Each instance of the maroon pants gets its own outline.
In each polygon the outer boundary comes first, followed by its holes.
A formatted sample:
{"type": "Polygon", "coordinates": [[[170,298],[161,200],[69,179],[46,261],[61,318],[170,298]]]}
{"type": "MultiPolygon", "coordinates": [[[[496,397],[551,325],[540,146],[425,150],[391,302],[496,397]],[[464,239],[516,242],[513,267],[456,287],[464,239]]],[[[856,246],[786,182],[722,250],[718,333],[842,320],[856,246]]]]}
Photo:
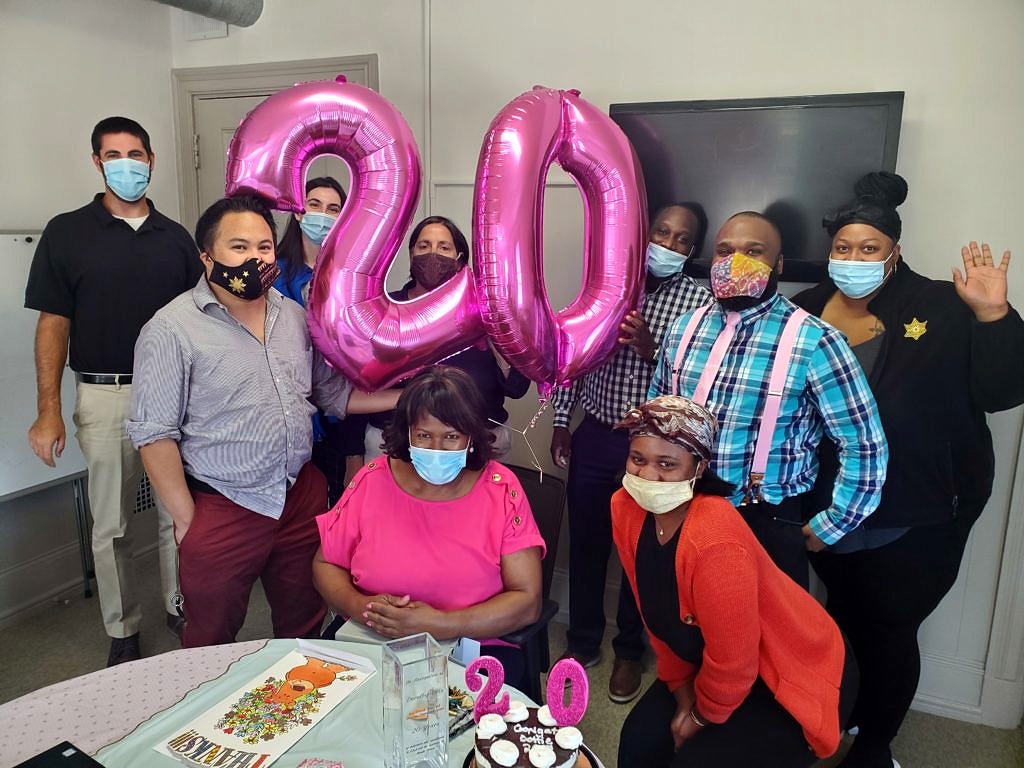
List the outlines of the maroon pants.
{"type": "Polygon", "coordinates": [[[310,463],[304,467],[287,495],[281,519],[275,520],[247,509],[218,494],[193,492],[195,516],[179,548],[179,578],[186,624],[182,642],[184,648],[233,642],[245,619],[251,589],[257,578],[261,580],[271,609],[274,635],[279,638],[317,637],[327,608],[312,582],[312,561],[319,543],[319,534],[314,518],[327,510],[327,490],[324,475],[310,463]]]}

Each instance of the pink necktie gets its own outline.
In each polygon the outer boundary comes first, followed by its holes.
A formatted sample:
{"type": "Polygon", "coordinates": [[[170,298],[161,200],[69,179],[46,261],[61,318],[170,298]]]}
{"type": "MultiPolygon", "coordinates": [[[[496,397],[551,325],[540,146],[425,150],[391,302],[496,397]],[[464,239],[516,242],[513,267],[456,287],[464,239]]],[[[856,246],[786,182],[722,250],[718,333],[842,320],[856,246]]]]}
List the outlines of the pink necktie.
{"type": "Polygon", "coordinates": [[[703,406],[707,401],[710,390],[716,378],[730,344],[734,338],[737,324],[740,318],[739,314],[735,312],[727,312],[725,326],[712,347],[709,357],[701,374],[693,397],[693,401],[703,406]]]}

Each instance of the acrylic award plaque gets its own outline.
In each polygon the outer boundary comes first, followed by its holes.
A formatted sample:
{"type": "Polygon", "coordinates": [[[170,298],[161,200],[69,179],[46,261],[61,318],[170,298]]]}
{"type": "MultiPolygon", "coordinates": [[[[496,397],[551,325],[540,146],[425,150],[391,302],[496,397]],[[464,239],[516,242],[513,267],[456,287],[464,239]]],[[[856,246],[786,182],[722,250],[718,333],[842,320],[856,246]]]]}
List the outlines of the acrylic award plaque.
{"type": "Polygon", "coordinates": [[[383,708],[383,727],[385,747],[385,768],[443,768],[447,767],[448,710],[447,654],[429,634],[422,633],[383,644],[382,660],[383,708]]]}

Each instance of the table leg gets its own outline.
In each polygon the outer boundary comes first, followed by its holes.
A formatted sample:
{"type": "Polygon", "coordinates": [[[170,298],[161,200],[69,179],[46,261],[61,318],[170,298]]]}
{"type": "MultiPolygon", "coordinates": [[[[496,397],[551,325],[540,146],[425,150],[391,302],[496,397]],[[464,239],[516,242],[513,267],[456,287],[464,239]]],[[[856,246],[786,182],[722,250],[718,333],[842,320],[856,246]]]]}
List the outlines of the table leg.
{"type": "Polygon", "coordinates": [[[87,502],[82,478],[76,478],[73,482],[76,518],[79,540],[79,547],[84,587],[84,595],[87,599],[92,596],[91,579],[94,575],[91,563],[87,513],[87,502]]]}

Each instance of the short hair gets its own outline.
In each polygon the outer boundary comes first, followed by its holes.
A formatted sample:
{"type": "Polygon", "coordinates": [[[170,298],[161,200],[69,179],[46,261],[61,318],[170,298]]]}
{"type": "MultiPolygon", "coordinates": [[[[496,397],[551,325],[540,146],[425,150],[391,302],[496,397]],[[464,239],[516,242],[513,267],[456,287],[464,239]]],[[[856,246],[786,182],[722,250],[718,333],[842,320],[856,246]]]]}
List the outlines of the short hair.
{"type": "Polygon", "coordinates": [[[112,116],[100,120],[95,126],[91,135],[91,144],[93,153],[99,155],[103,136],[118,133],[126,133],[134,136],[139,139],[148,155],[153,155],[149,134],[139,123],[132,119],[120,116],[112,116]]]}
{"type": "Polygon", "coordinates": [[[209,254],[216,236],[219,224],[226,214],[249,212],[258,214],[266,221],[270,228],[272,241],[276,241],[276,225],[268,205],[260,198],[253,195],[239,195],[241,196],[223,198],[212,204],[202,213],[197,222],[195,232],[195,240],[201,252],[209,254]]]}
{"type": "Polygon", "coordinates": [[[782,232],[780,226],[770,217],[760,212],[749,210],[736,213],[728,217],[726,223],[738,217],[748,217],[760,220],[768,224],[775,232],[779,240],[780,247],[779,256],[784,252],[782,232]]]}
{"type": "Polygon", "coordinates": [[[424,228],[433,224],[439,224],[447,227],[458,255],[458,261],[463,265],[467,264],[469,259],[469,247],[467,239],[458,226],[450,219],[444,216],[434,215],[421,220],[413,229],[409,241],[408,248],[411,252],[424,228]]]}
{"type": "Polygon", "coordinates": [[[698,256],[702,251],[708,228],[708,218],[705,209],[699,202],[690,201],[668,203],[655,210],[650,220],[653,226],[653,223],[661,213],[670,208],[679,207],[687,210],[693,214],[697,221],[698,228],[693,240],[693,257],[698,256]]]}
{"type": "Polygon", "coordinates": [[[472,470],[481,470],[493,456],[494,435],[488,426],[486,405],[473,379],[464,371],[453,366],[435,365],[424,370],[411,379],[400,395],[392,418],[383,432],[385,454],[404,461],[410,462],[409,433],[412,425],[420,415],[427,414],[469,436],[473,451],[467,455],[467,467],[472,470]]]}

